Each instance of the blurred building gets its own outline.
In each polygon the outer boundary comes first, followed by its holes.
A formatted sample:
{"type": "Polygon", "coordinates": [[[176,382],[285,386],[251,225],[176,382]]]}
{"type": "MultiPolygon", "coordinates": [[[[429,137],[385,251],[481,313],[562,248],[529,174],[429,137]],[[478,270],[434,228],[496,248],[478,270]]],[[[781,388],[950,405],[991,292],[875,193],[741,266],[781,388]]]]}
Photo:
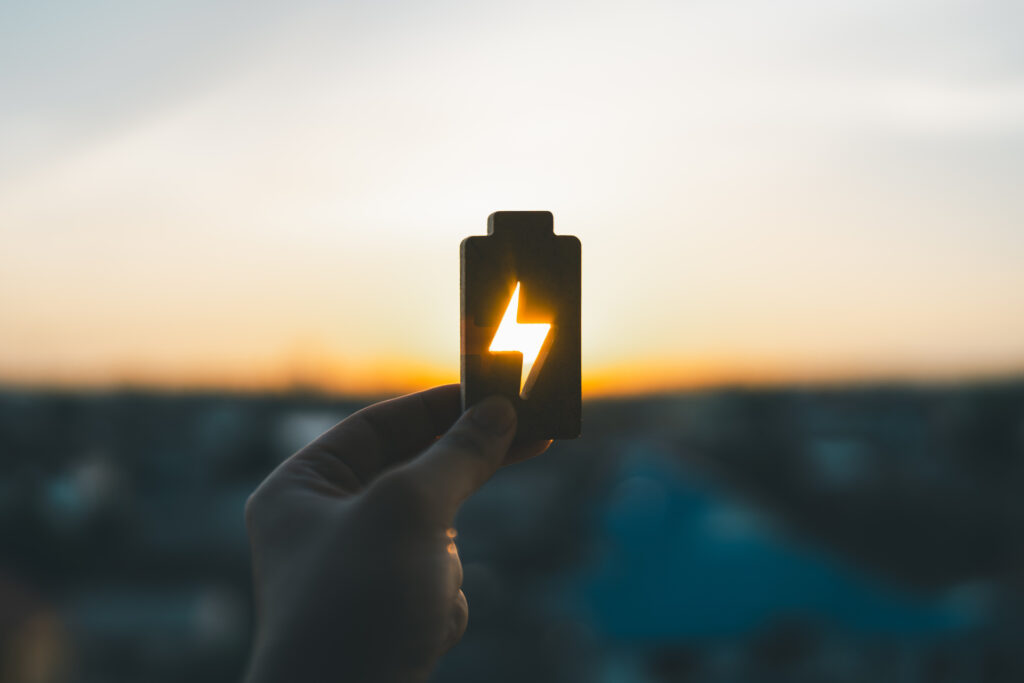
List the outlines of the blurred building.
{"type": "MultiPolygon", "coordinates": [[[[1024,522],[1024,384],[961,387],[709,392],[588,404],[583,439],[557,444],[544,457],[504,470],[465,506],[457,522],[472,622],[465,640],[441,662],[436,681],[1014,681],[1024,679],[1020,601],[1024,522]]],[[[360,405],[323,396],[154,395],[137,393],[71,394],[6,391],[0,397],[0,682],[235,681],[244,669],[251,619],[248,550],[241,513],[246,496],[279,461],[360,405]]]]}

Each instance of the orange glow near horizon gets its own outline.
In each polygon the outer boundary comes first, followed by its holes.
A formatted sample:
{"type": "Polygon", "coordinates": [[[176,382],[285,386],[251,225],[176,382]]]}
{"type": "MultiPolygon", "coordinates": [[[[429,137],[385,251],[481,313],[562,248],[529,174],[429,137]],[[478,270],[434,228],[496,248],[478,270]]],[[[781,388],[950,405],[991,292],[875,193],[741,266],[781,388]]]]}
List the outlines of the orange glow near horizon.
{"type": "Polygon", "coordinates": [[[941,19],[923,5],[894,10],[884,3],[806,3],[793,13],[769,3],[612,3],[582,14],[572,3],[447,3],[397,14],[384,3],[309,3],[301,0],[256,13],[225,3],[169,3],[159,12],[124,12],[119,3],[88,8],[88,21],[54,22],[46,3],[16,3],[20,30],[4,37],[14,59],[0,80],[0,385],[274,391],[304,388],[370,398],[459,380],[459,242],[485,230],[487,215],[496,210],[550,210],[557,234],[577,235],[583,244],[581,302],[583,392],[587,398],[724,385],[950,379],[1020,375],[1024,366],[1024,194],[1020,192],[1019,141],[1024,130],[1024,94],[1013,34],[985,31],[1016,20],[1008,6],[956,0],[941,19]],[[914,33],[874,30],[896,17],[922,19],[914,33]]]}
{"type": "MultiPolygon", "coordinates": [[[[184,366],[159,370],[153,367],[123,367],[51,374],[2,372],[0,386],[64,390],[92,390],[221,391],[245,393],[307,391],[353,397],[380,397],[403,394],[459,381],[457,364],[432,364],[405,358],[374,358],[357,363],[345,362],[339,357],[327,355],[301,361],[256,362],[249,366],[222,367],[184,366]]],[[[800,385],[824,385],[890,381],[918,383],[996,379],[1009,376],[1024,376],[1024,366],[1009,370],[1000,365],[956,370],[925,365],[909,369],[902,363],[879,369],[878,363],[819,364],[720,356],[704,356],[687,359],[672,357],[619,362],[592,367],[583,366],[583,394],[585,399],[624,397],[738,386],[761,387],[800,385]]]]}

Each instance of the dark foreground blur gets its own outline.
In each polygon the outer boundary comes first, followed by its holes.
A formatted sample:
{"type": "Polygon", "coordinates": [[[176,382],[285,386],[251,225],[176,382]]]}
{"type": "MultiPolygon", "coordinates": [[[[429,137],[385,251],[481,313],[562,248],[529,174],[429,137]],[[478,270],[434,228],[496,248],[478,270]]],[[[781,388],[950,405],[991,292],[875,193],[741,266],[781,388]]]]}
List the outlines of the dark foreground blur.
{"type": "MultiPolygon", "coordinates": [[[[1024,681],[1024,591],[1024,382],[970,387],[718,392],[588,404],[582,440],[556,444],[545,457],[504,471],[464,508],[457,525],[472,618],[465,640],[443,660],[436,681],[746,681],[1024,681]]],[[[249,569],[242,508],[246,496],[279,461],[357,407],[358,403],[308,396],[64,395],[0,391],[0,682],[236,681],[244,665],[251,619],[249,569]]]]}

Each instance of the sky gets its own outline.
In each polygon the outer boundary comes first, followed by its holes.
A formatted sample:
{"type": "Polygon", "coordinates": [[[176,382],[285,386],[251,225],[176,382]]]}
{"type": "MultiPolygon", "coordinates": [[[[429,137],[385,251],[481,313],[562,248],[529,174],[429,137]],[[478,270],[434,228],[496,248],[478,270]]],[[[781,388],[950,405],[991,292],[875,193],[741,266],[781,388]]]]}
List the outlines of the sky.
{"type": "Polygon", "coordinates": [[[1024,372],[1024,4],[983,0],[935,1],[453,2],[0,2],[0,383],[26,385],[204,387],[265,390],[300,385],[354,393],[395,393],[458,379],[458,244],[464,236],[484,233],[488,214],[496,210],[551,210],[557,233],[576,234],[583,243],[583,362],[585,395],[623,394],[714,385],[893,379],[943,380],[1024,372]]]}

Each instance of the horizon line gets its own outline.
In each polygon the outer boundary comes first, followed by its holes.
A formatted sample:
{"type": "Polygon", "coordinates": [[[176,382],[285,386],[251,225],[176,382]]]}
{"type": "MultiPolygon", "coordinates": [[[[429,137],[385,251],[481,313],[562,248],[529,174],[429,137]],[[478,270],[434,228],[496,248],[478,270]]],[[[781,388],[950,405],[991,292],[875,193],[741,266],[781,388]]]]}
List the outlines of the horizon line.
{"type": "MultiPolygon", "coordinates": [[[[270,396],[304,395],[356,400],[379,399],[411,393],[446,384],[458,384],[458,380],[425,383],[410,383],[406,386],[384,385],[377,388],[346,388],[332,385],[328,382],[312,382],[299,379],[280,383],[249,383],[226,381],[190,381],[174,382],[150,378],[111,378],[91,380],[14,378],[0,375],[0,392],[13,392],[67,394],[148,394],[270,396]]],[[[793,376],[733,378],[691,382],[681,381],[652,386],[592,387],[589,391],[584,380],[583,400],[622,399],[678,395],[714,391],[747,391],[797,389],[826,390],[891,387],[936,389],[969,386],[1010,384],[1024,382],[1024,369],[1002,371],[936,374],[904,373],[884,373],[843,376],[793,376]]]]}

